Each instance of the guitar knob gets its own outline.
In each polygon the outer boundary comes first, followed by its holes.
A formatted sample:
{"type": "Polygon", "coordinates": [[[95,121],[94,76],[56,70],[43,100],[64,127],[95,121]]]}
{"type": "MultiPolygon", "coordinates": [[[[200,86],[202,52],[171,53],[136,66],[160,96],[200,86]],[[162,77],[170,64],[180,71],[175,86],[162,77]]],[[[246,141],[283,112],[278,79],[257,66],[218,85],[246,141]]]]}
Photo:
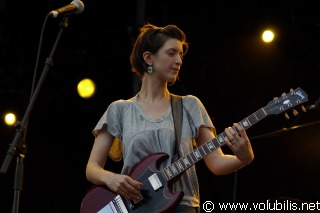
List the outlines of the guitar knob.
{"type": "Polygon", "coordinates": [[[296,116],[300,113],[296,110],[294,109],[293,109],[293,115],[296,116]]]}
{"type": "Polygon", "coordinates": [[[306,112],[307,111],[305,107],[302,105],[301,108],[303,111],[304,112],[306,112]]]}
{"type": "Polygon", "coordinates": [[[284,113],[284,116],[287,117],[285,118],[289,120],[290,118],[290,116],[286,113],[284,113]]]}

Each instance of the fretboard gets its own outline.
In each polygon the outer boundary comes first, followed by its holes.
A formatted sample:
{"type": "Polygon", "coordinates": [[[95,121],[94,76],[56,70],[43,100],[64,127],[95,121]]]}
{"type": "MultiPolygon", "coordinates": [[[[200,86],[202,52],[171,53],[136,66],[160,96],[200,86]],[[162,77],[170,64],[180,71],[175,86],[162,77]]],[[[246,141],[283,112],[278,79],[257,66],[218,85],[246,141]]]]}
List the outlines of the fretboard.
{"type": "MultiPolygon", "coordinates": [[[[169,166],[163,169],[161,172],[164,178],[168,181],[174,178],[179,175],[209,154],[216,150],[225,144],[224,138],[226,137],[226,133],[222,132],[213,139],[200,146],[195,149],[190,153],[185,156],[180,158],[169,166]]],[[[246,130],[252,126],[260,121],[268,115],[264,109],[265,108],[261,108],[238,123],[246,130]]],[[[232,128],[237,131],[234,127],[232,128]]]]}

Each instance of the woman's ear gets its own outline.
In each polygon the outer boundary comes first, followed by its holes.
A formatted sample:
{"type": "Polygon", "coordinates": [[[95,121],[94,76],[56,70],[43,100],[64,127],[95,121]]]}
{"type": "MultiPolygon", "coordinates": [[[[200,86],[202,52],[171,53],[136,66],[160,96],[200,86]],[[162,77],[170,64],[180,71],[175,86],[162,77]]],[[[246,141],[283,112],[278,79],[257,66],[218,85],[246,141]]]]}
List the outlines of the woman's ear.
{"type": "Polygon", "coordinates": [[[143,53],[143,56],[145,63],[149,65],[150,66],[152,66],[152,60],[151,53],[148,51],[147,51],[143,53]]]}

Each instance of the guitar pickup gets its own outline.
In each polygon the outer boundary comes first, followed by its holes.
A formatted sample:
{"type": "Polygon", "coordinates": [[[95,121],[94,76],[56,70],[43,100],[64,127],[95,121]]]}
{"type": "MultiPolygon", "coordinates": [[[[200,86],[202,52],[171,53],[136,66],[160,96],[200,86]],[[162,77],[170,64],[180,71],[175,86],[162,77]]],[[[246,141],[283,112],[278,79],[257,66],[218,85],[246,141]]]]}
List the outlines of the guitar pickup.
{"type": "Polygon", "coordinates": [[[155,191],[162,187],[162,184],[157,174],[155,173],[148,178],[148,179],[150,183],[155,191]]]}

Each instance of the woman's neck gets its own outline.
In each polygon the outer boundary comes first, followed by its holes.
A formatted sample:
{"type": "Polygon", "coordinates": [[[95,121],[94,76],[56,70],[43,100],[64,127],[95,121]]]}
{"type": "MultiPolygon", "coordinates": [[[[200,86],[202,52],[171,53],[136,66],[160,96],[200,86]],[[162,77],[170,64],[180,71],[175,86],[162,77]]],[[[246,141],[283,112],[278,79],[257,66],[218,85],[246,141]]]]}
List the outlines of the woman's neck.
{"type": "Polygon", "coordinates": [[[141,88],[138,95],[139,95],[139,99],[142,100],[150,102],[154,102],[162,100],[166,100],[170,99],[170,93],[168,89],[167,88],[167,84],[165,83],[155,82],[150,79],[143,78],[141,88]]]}

